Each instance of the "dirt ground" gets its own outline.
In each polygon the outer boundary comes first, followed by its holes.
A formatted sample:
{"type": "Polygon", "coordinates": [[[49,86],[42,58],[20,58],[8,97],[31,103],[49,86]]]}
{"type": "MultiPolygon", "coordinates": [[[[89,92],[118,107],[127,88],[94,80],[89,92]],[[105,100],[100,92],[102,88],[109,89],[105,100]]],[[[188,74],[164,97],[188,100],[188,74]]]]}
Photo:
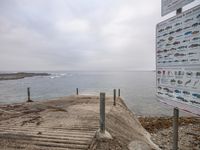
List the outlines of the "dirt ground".
{"type": "MultiPolygon", "coordinates": [[[[146,130],[151,133],[151,138],[160,148],[164,150],[168,150],[172,149],[172,132],[173,134],[172,125],[172,117],[140,117],[139,119],[141,123],[146,130]]],[[[182,150],[199,150],[200,148],[200,117],[180,117],[179,120],[179,149],[182,150]]]]}

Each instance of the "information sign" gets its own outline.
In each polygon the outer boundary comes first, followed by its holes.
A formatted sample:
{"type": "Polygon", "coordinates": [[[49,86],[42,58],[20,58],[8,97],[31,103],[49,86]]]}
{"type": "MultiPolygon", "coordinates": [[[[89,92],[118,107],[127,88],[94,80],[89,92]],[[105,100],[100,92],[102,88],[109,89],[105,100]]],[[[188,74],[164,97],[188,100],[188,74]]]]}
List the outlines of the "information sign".
{"type": "Polygon", "coordinates": [[[157,96],[160,100],[176,107],[178,107],[197,114],[200,114],[200,5],[195,7],[176,16],[169,19],[158,24],[156,30],[156,68],[157,90],[157,96]]]}

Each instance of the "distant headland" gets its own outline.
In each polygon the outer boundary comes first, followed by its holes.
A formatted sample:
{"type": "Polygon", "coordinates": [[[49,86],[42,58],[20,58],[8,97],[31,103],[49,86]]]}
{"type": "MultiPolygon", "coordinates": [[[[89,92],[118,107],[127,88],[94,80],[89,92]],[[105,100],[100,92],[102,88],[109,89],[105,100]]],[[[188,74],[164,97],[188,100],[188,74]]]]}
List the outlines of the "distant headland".
{"type": "Polygon", "coordinates": [[[0,80],[13,80],[22,79],[26,77],[41,76],[49,76],[52,74],[46,73],[29,73],[23,72],[20,72],[16,73],[0,73],[0,80]]]}

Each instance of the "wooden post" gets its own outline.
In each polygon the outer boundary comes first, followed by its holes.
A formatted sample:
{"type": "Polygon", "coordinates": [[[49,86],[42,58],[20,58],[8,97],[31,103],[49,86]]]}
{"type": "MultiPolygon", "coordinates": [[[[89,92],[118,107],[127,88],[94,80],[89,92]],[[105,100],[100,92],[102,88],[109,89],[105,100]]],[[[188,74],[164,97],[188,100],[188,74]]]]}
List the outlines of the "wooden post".
{"type": "Polygon", "coordinates": [[[30,87],[28,87],[27,90],[28,99],[27,102],[33,102],[30,98],[30,87]]]}
{"type": "Polygon", "coordinates": [[[79,92],[77,87],[76,90],[76,95],[79,95],[79,92]]]}
{"type": "Polygon", "coordinates": [[[118,89],[118,97],[120,97],[120,89],[118,89]]]}
{"type": "Polygon", "coordinates": [[[114,102],[113,105],[116,106],[116,89],[114,89],[113,92],[113,98],[114,102]]]}
{"type": "Polygon", "coordinates": [[[174,108],[173,113],[173,150],[178,150],[178,123],[179,113],[179,109],[178,108],[174,108]]]}
{"type": "Polygon", "coordinates": [[[100,93],[100,123],[99,121],[100,125],[100,131],[101,133],[105,133],[105,93],[100,93]]]}

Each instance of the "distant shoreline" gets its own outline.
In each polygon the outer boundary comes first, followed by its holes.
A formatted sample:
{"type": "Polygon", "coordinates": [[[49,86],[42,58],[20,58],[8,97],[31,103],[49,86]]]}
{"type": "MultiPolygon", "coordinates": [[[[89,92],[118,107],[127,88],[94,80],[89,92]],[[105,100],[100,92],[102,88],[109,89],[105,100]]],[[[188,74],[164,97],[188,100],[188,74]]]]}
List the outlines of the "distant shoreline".
{"type": "Polygon", "coordinates": [[[17,73],[0,73],[0,81],[3,80],[13,80],[22,79],[27,77],[42,76],[49,76],[52,74],[46,73],[29,73],[23,72],[19,72],[17,73]]]}

